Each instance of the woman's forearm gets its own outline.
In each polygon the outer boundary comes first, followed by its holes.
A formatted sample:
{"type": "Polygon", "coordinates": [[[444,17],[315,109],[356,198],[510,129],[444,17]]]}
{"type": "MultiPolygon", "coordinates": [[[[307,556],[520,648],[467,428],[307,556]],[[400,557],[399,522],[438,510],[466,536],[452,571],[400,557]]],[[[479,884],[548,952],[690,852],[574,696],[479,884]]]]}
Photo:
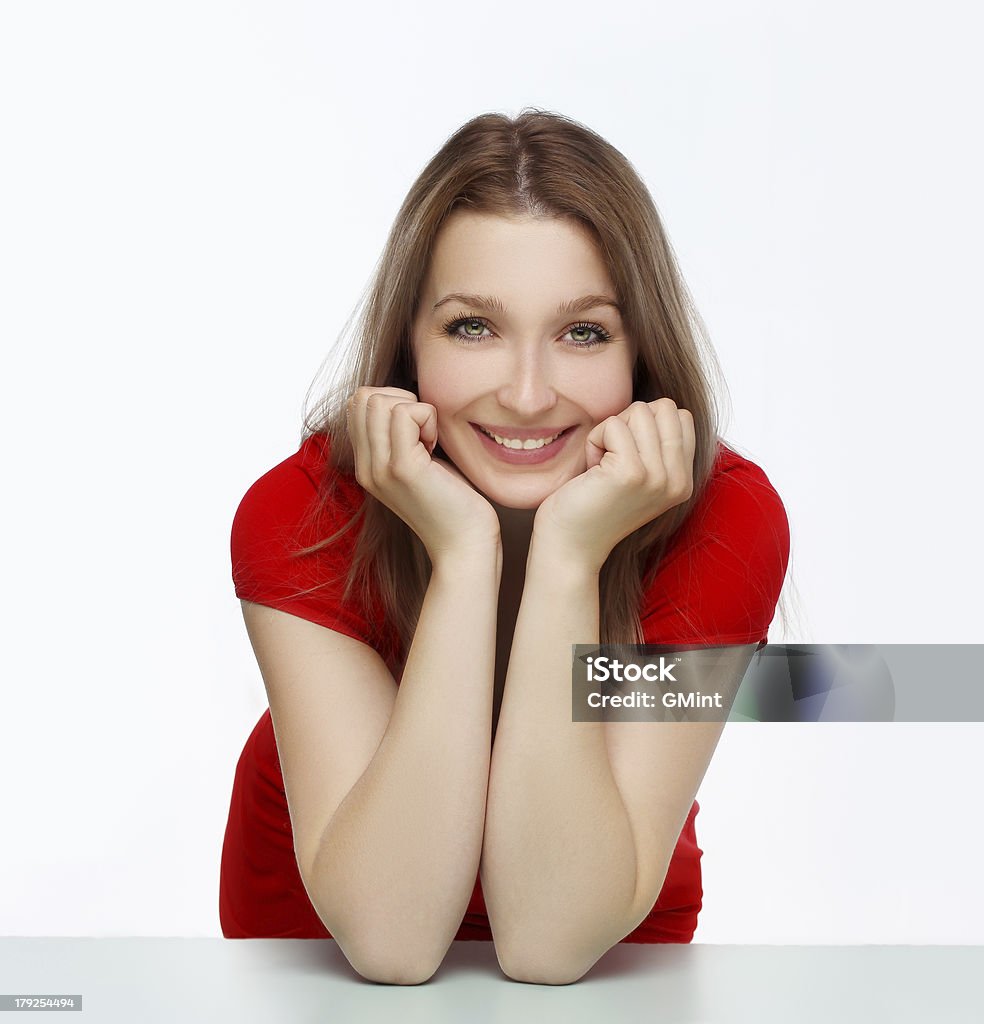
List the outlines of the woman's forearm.
{"type": "Polygon", "coordinates": [[[474,887],[480,859],[489,770],[496,613],[501,566],[501,549],[485,544],[457,558],[435,562],[389,724],[374,756],[327,826],[314,866],[313,901],[329,910],[340,945],[369,949],[381,962],[408,964],[408,970],[436,969],[454,937],[474,887]]]}
{"type": "Polygon", "coordinates": [[[482,867],[482,884],[500,962],[513,978],[558,976],[560,982],[578,977],[630,929],[624,926],[633,903],[636,876],[635,851],[631,826],[609,763],[603,722],[572,723],[571,645],[599,642],[599,594],[597,573],[573,564],[570,559],[539,547],[534,536],[512,649],[491,764],[482,867]]]}

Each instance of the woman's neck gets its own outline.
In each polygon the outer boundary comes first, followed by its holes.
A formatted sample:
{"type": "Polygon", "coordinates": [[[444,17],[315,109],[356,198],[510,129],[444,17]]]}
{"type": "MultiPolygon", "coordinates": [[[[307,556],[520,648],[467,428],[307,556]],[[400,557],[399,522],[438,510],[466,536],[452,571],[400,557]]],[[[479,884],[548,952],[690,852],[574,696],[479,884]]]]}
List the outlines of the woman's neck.
{"type": "Polygon", "coordinates": [[[503,553],[503,568],[525,569],[532,533],[536,509],[517,509],[507,508],[491,502],[499,519],[503,553]]]}

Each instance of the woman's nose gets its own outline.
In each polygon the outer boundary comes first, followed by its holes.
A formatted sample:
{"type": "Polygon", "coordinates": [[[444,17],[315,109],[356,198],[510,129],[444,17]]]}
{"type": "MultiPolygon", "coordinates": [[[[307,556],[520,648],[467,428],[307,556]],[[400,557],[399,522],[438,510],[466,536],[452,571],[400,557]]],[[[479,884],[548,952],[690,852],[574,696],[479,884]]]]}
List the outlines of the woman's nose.
{"type": "Polygon", "coordinates": [[[548,360],[538,355],[530,355],[528,351],[520,354],[507,365],[504,379],[498,391],[499,403],[527,421],[532,421],[540,414],[551,409],[557,403],[557,395],[554,388],[548,360]]]}

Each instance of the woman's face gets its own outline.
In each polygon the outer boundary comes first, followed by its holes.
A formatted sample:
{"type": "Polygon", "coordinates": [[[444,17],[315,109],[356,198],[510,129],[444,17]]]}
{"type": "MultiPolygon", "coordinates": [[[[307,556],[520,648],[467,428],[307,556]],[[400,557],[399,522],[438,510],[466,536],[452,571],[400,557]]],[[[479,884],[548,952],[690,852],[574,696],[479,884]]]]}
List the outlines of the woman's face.
{"type": "Polygon", "coordinates": [[[411,332],[420,401],[433,405],[438,413],[438,440],[446,455],[482,494],[505,508],[534,509],[563,484],[585,471],[585,438],[596,424],[632,403],[632,374],[637,348],[624,333],[614,288],[590,233],[575,222],[553,218],[511,218],[455,210],[444,223],[436,241],[411,332]]]}

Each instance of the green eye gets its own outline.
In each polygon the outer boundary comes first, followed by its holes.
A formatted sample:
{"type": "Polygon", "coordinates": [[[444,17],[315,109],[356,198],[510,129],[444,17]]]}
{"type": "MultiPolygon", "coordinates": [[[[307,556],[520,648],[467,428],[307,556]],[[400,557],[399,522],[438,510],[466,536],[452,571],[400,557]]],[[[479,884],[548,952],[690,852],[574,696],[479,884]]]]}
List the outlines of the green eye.
{"type": "MultiPolygon", "coordinates": [[[[481,341],[492,337],[492,331],[485,319],[460,313],[442,325],[442,329],[448,336],[461,341],[481,341]],[[482,332],[488,330],[488,335],[482,332]]],[[[572,337],[569,347],[580,349],[598,348],[611,340],[611,336],[601,325],[592,323],[578,323],[569,327],[565,333],[572,335],[580,331],[583,337],[572,337]]]]}
{"type": "Polygon", "coordinates": [[[605,344],[611,340],[611,336],[604,328],[597,324],[580,323],[572,326],[568,329],[568,333],[573,334],[576,332],[585,332],[589,335],[593,334],[596,336],[594,340],[587,338],[583,340],[573,339],[573,347],[580,348],[593,348],[605,344]]]}
{"type": "Polygon", "coordinates": [[[442,330],[451,337],[461,340],[482,340],[488,336],[481,333],[483,329],[487,329],[487,323],[481,318],[459,315],[442,325],[442,330]],[[459,328],[465,327],[464,333],[459,333],[459,328]]]}

